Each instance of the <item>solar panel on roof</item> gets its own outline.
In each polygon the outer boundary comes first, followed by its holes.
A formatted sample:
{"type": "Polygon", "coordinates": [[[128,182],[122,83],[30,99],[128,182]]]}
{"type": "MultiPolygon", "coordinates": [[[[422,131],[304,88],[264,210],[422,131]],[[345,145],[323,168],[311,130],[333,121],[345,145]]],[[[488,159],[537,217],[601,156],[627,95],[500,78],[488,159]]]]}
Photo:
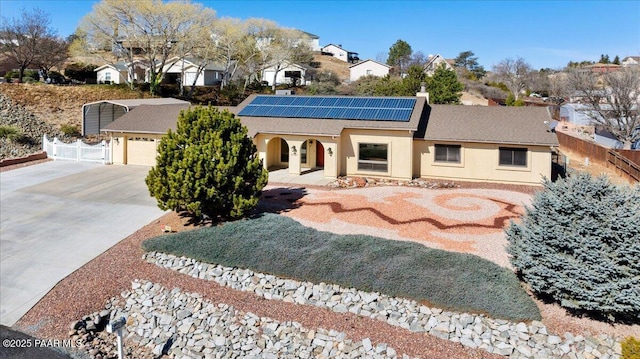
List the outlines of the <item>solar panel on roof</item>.
{"type": "Polygon", "coordinates": [[[405,122],[409,121],[416,102],[415,98],[389,98],[322,96],[278,96],[258,95],[246,106],[239,112],[239,116],[268,117],[308,118],[327,119],[366,120],[379,121],[396,121],[405,122]]]}

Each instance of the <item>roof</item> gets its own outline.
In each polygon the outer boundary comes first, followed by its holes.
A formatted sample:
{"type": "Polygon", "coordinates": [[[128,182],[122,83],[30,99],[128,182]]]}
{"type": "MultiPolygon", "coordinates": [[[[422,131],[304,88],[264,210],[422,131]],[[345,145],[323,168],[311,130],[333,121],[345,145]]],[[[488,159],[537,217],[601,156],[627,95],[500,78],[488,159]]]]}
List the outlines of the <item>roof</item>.
{"type": "MultiPolygon", "coordinates": [[[[418,131],[424,107],[426,103],[426,99],[421,97],[406,97],[412,99],[416,99],[415,105],[408,121],[353,120],[343,119],[294,118],[278,117],[271,117],[267,118],[263,117],[239,116],[242,122],[248,129],[248,135],[252,137],[258,134],[296,134],[315,135],[340,136],[343,130],[348,128],[400,130],[418,131]]],[[[231,112],[238,114],[258,96],[254,94],[249,97],[231,112]]]]}
{"type": "MultiPolygon", "coordinates": [[[[344,129],[369,129],[411,131],[415,138],[436,141],[492,143],[516,145],[558,146],[557,137],[544,122],[552,122],[547,108],[539,107],[498,107],[447,105],[427,105],[425,97],[405,97],[416,101],[408,121],[364,120],[304,118],[237,116],[248,129],[248,135],[253,138],[258,134],[281,134],[316,136],[340,136],[344,129]]],[[[140,105],[101,129],[106,132],[126,132],[164,134],[169,129],[175,130],[180,111],[189,108],[190,104],[140,105]]],[[[220,111],[227,110],[236,115],[252,102],[259,95],[253,94],[236,107],[217,107],[220,111]]]]}
{"type": "Polygon", "coordinates": [[[522,107],[482,106],[430,105],[431,109],[428,119],[424,136],[424,140],[432,140],[462,142],[480,142],[488,143],[557,146],[558,142],[556,135],[546,126],[545,121],[551,121],[550,115],[546,107],[522,107]]]}
{"type": "Polygon", "coordinates": [[[123,61],[120,61],[113,64],[106,64],[96,68],[97,69],[94,69],[95,72],[108,68],[117,69],[115,70],[122,71],[126,71],[127,69],[127,67],[123,61]]]}
{"type": "Polygon", "coordinates": [[[105,100],[97,101],[89,103],[83,105],[83,110],[85,106],[95,105],[93,104],[109,103],[125,107],[130,110],[138,106],[143,105],[155,105],[178,104],[190,104],[189,102],[173,98],[148,98],[144,99],[125,99],[105,100]]]}
{"type": "Polygon", "coordinates": [[[319,39],[319,36],[305,31],[300,31],[312,39],[319,39]]]}
{"type": "Polygon", "coordinates": [[[372,62],[383,66],[389,68],[391,68],[392,67],[388,65],[371,59],[366,59],[368,60],[361,61],[352,65],[349,66],[349,68],[351,68],[355,67],[359,65],[361,65],[367,62],[372,62]]]}
{"type": "Polygon", "coordinates": [[[145,133],[164,134],[170,129],[175,130],[177,125],[177,120],[181,111],[189,108],[191,104],[184,104],[145,105],[138,106],[133,110],[126,113],[100,130],[106,132],[124,132],[145,133]]]}

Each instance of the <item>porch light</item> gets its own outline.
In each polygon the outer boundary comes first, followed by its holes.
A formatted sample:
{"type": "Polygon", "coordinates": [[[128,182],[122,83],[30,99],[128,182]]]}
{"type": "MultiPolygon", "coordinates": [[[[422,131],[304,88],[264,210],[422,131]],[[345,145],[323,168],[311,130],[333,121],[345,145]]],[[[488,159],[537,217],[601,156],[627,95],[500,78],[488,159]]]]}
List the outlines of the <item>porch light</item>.
{"type": "Polygon", "coordinates": [[[119,139],[120,138],[116,137],[114,139],[115,144],[118,145],[119,145],[119,139]]]}
{"type": "Polygon", "coordinates": [[[328,148],[327,151],[330,157],[331,156],[333,155],[333,152],[331,148],[328,148]]]}
{"type": "Polygon", "coordinates": [[[297,155],[297,150],[295,146],[292,146],[291,151],[292,149],[292,153],[294,156],[297,155]]]}

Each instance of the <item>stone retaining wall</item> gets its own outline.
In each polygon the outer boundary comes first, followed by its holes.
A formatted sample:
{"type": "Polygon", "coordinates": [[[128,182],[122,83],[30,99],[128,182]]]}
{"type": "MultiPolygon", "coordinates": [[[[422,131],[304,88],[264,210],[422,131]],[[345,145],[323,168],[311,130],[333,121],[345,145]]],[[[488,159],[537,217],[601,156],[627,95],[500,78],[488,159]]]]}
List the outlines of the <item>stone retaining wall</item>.
{"type": "Polygon", "coordinates": [[[159,253],[146,253],[143,258],[162,267],[205,280],[210,280],[237,290],[248,291],[270,300],[280,300],[302,304],[329,308],[336,312],[348,312],[384,321],[392,325],[398,326],[414,332],[423,332],[473,348],[479,348],[513,358],[603,358],[620,358],[621,348],[619,341],[608,336],[588,337],[566,333],[562,337],[548,332],[544,324],[538,321],[527,323],[515,323],[504,320],[497,320],[474,314],[449,312],[420,305],[412,300],[390,297],[377,293],[371,293],[324,283],[316,284],[285,279],[252,271],[198,262],[192,259],[159,253]]]}
{"type": "MultiPolygon", "coordinates": [[[[233,307],[223,303],[215,304],[202,298],[200,294],[184,292],[177,288],[170,291],[158,284],[137,280],[132,283],[132,290],[122,293],[122,298],[113,298],[106,306],[111,309],[92,314],[73,324],[72,338],[77,339],[92,339],[91,343],[85,340],[85,346],[91,348],[89,353],[92,357],[113,358],[115,353],[114,344],[108,345],[109,337],[102,331],[100,340],[95,340],[96,334],[86,332],[87,327],[92,331],[98,330],[109,321],[123,316],[128,319],[124,334],[125,342],[134,342],[143,348],[134,352],[128,347],[127,354],[136,357],[158,357],[162,355],[179,358],[319,358],[397,358],[396,350],[383,343],[373,345],[368,337],[359,342],[347,339],[345,333],[321,328],[306,328],[296,322],[279,322],[272,319],[238,311],[233,307]],[[100,348],[95,348],[96,342],[100,342],[100,348]]],[[[111,343],[116,335],[111,334],[111,343]]]]}

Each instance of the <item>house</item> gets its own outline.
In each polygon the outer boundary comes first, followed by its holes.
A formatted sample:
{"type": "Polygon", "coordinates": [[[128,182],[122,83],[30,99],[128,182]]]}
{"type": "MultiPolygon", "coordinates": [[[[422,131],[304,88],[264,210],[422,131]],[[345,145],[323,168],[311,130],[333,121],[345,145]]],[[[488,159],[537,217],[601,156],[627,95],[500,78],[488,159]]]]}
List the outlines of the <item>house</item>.
{"type": "MultiPolygon", "coordinates": [[[[296,64],[287,64],[283,68],[279,70],[275,79],[276,85],[285,84],[290,84],[294,85],[307,84],[306,75],[307,68],[303,66],[296,64]]],[[[262,75],[262,81],[267,82],[269,86],[273,86],[275,70],[274,66],[271,66],[263,70],[262,75]]]]}
{"type": "Polygon", "coordinates": [[[189,102],[171,98],[151,98],[147,99],[133,99],[105,100],[88,103],[83,105],[82,110],[82,136],[94,134],[99,134],[104,127],[135,108],[142,105],[152,106],[156,105],[175,104],[189,105],[189,102]]]}
{"type": "Polygon", "coordinates": [[[383,77],[389,74],[391,67],[388,65],[369,59],[349,66],[350,76],[350,82],[356,81],[360,78],[366,76],[370,76],[383,77]]]}
{"type": "Polygon", "coordinates": [[[584,69],[588,70],[594,73],[604,73],[618,71],[621,67],[621,65],[613,64],[596,63],[591,65],[584,66],[584,69]]]}
{"type": "Polygon", "coordinates": [[[351,63],[355,63],[359,60],[358,53],[348,51],[342,48],[342,45],[329,44],[321,48],[321,52],[324,54],[330,54],[334,57],[342,61],[351,63]]]}
{"type": "Polygon", "coordinates": [[[640,56],[627,56],[629,57],[625,57],[621,62],[622,67],[629,67],[636,66],[640,65],[640,56]]]}
{"type": "MultiPolygon", "coordinates": [[[[494,107],[439,105],[429,105],[424,97],[281,96],[253,94],[236,107],[226,108],[238,116],[246,127],[266,168],[287,168],[290,174],[299,175],[310,169],[322,170],[325,177],[334,178],[341,176],[365,176],[408,180],[417,177],[472,181],[525,184],[538,185],[543,176],[551,177],[551,147],[558,145],[556,135],[544,124],[551,119],[546,108],[534,107],[494,107]]],[[[102,129],[112,137],[112,163],[154,165],[155,151],[158,142],[168,129],[175,129],[177,114],[188,106],[183,105],[139,106],[102,129]]]]}
{"type": "Polygon", "coordinates": [[[319,36],[303,31],[301,32],[307,37],[306,41],[309,47],[312,51],[317,52],[321,51],[321,48],[319,44],[319,36]]]}
{"type": "MultiPolygon", "coordinates": [[[[593,112],[590,105],[578,103],[568,103],[560,107],[560,118],[559,131],[578,133],[587,137],[594,142],[608,148],[623,148],[623,143],[616,139],[614,135],[604,129],[602,125],[598,124],[589,114],[593,112]]],[[[602,104],[601,108],[607,110],[611,109],[611,105],[607,104],[602,104]]],[[[640,141],[632,144],[632,149],[640,148],[640,141]]],[[[640,127],[636,130],[640,132],[640,127]]]]}
{"type": "Polygon", "coordinates": [[[136,61],[134,63],[134,73],[132,79],[129,73],[129,64],[123,61],[120,61],[113,64],[106,64],[99,67],[94,70],[96,73],[97,83],[102,84],[121,84],[135,82],[144,82],[146,78],[145,75],[146,67],[143,63],[136,61]]]}
{"type": "Polygon", "coordinates": [[[426,64],[424,65],[424,69],[425,73],[429,76],[433,76],[433,75],[438,67],[444,64],[446,70],[454,70],[454,61],[449,59],[449,60],[446,59],[439,54],[435,55],[429,55],[426,64]]]}
{"type": "Polygon", "coordinates": [[[169,84],[182,82],[186,86],[193,86],[195,78],[195,86],[211,86],[219,84],[222,81],[225,69],[223,65],[212,63],[207,64],[198,75],[199,60],[192,57],[179,58],[181,57],[173,57],[167,61],[162,69],[164,74],[163,83],[169,84]]]}

